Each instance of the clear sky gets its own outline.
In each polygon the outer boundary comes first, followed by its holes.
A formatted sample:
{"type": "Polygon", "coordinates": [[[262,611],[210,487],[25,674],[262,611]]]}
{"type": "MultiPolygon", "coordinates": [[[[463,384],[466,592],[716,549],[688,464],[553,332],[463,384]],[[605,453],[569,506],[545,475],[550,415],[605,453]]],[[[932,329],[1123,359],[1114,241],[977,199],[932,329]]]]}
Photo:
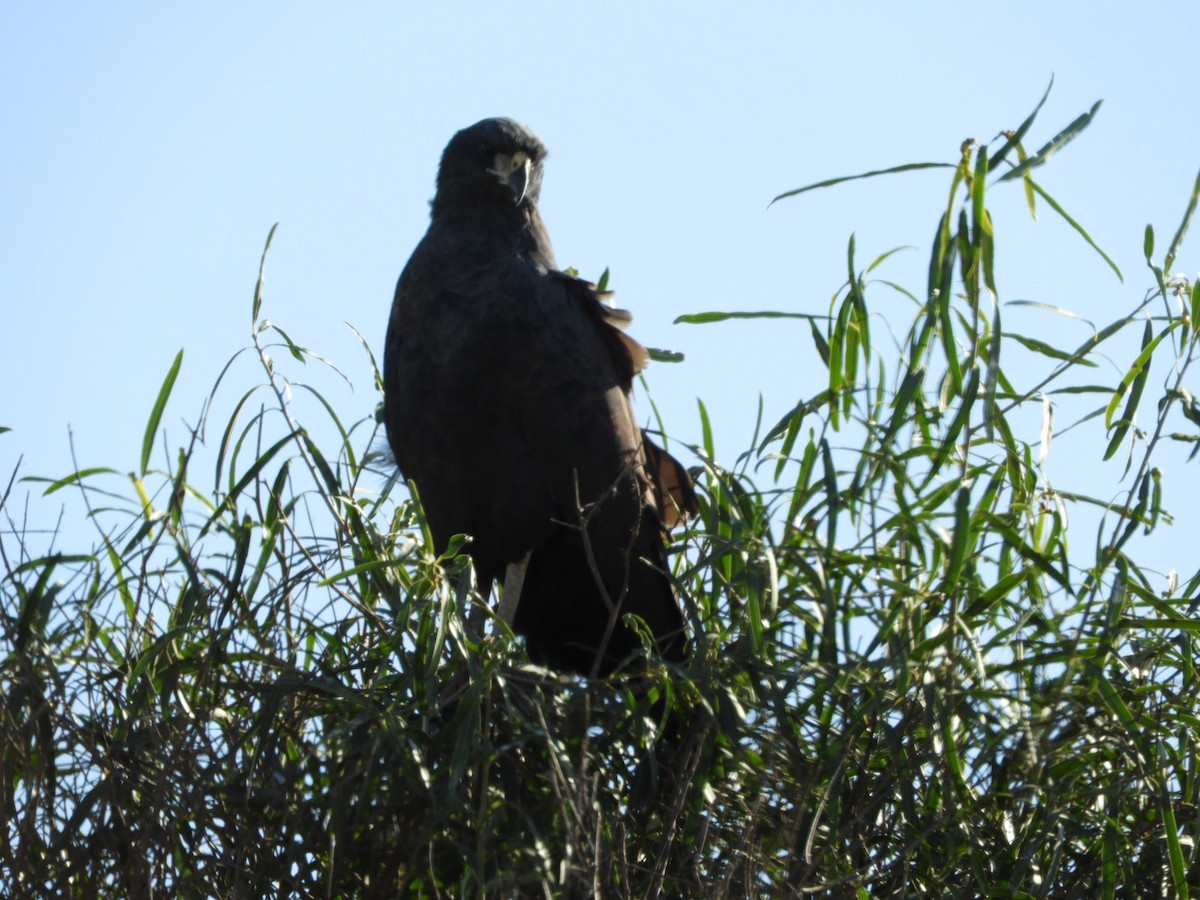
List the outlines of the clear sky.
{"type": "MultiPolygon", "coordinates": [[[[1054,75],[1056,85],[1028,142],[1031,151],[1098,99],[1106,101],[1091,129],[1039,173],[1039,180],[1118,262],[1125,284],[1048,210],[1031,222],[1016,184],[993,193],[1001,300],[1030,299],[1071,308],[1101,325],[1132,308],[1151,282],[1141,258],[1143,227],[1154,222],[1164,246],[1178,222],[1200,163],[1194,56],[1200,5],[1089,3],[411,3],[95,4],[7,3],[0,12],[0,426],[0,483],[24,455],[22,473],[60,477],[71,471],[68,428],[81,465],[136,468],[144,423],[164,373],[181,346],[185,364],[164,422],[177,447],[226,359],[247,341],[258,256],[270,225],[280,223],[268,268],[265,315],[346,371],[354,390],[313,375],[348,423],[370,415],[378,399],[351,323],[380,351],[395,278],[425,228],[438,155],[453,131],[489,115],[508,115],[533,127],[550,147],[542,207],[561,262],[592,278],[610,266],[619,304],[635,312],[634,335],[649,345],[684,351],[683,365],[655,364],[648,377],[671,434],[698,441],[697,396],[709,406],[726,463],[748,445],[760,392],[769,423],[819,387],[806,324],[763,320],[701,327],[671,324],[680,313],[729,309],[823,312],[845,276],[845,246],[854,231],[862,263],[897,245],[915,245],[881,273],[919,290],[948,175],[941,171],[856,183],[767,206],[776,193],[825,178],[915,161],[954,161],[964,138],[986,140],[1021,123],[1054,75]]],[[[1193,572],[1199,465],[1173,449],[1167,457],[1167,496],[1180,522],[1155,540],[1163,566],[1193,572]]],[[[1078,325],[1025,318],[1021,323],[1072,349],[1087,335],[1078,325]]],[[[1108,465],[1082,486],[1105,498],[1120,492],[1119,467],[1108,465]]],[[[1186,241],[1177,266],[1193,278],[1200,269],[1200,226],[1186,241]]],[[[882,290],[867,297],[874,310],[902,301],[882,290]]],[[[31,517],[53,525],[56,497],[31,517]]],[[[1063,487],[1086,460],[1063,460],[1063,487]]],[[[246,366],[234,395],[262,378],[246,366]]]]}

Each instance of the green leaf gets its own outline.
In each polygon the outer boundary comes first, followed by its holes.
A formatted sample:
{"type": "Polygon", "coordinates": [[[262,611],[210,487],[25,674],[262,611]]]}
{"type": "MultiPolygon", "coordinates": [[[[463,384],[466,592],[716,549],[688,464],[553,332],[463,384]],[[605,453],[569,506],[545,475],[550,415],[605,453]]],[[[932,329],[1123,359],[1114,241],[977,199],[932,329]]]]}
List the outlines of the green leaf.
{"type": "Polygon", "coordinates": [[[956,168],[956,164],[927,162],[901,165],[881,170],[876,170],[856,175],[834,178],[823,181],[785,192],[776,196],[771,202],[769,206],[780,200],[795,196],[809,191],[831,186],[850,181],[897,173],[935,168],[956,168]]]}
{"type": "Polygon", "coordinates": [[[1164,837],[1168,850],[1169,868],[1176,897],[1187,900],[1189,893],[1187,865],[1179,836],[1179,829],[1174,812],[1174,798],[1166,783],[1166,779],[1159,777],[1158,782],[1158,804],[1162,822],[1161,833],[1164,837]]]}
{"type": "Polygon", "coordinates": [[[645,347],[650,360],[657,362],[668,363],[679,363],[685,361],[685,354],[679,351],[650,347],[645,347]]]}
{"type": "Polygon", "coordinates": [[[1185,213],[1171,243],[1164,261],[1163,269],[1167,275],[1171,275],[1177,253],[1187,231],[1197,206],[1198,199],[1200,199],[1200,173],[1198,173],[1185,213]]]}
{"type": "Polygon", "coordinates": [[[144,433],[140,463],[140,473],[143,478],[146,474],[153,445],[163,413],[182,363],[184,352],[182,348],[177,354],[161,386],[153,407],[144,433]]]}
{"type": "Polygon", "coordinates": [[[702,445],[707,456],[710,460],[715,458],[712,429],[707,410],[705,404],[701,399],[697,398],[698,407],[701,420],[702,432],[702,445]]]}
{"type": "Polygon", "coordinates": [[[270,328],[282,337],[285,345],[292,357],[303,364],[306,363],[305,355],[308,351],[294,343],[288,334],[279,326],[272,323],[270,328]]]}
{"type": "MultiPolygon", "coordinates": [[[[235,509],[237,500],[250,484],[256,483],[260,473],[279,452],[295,438],[295,433],[288,433],[262,452],[253,464],[236,483],[231,486],[222,504],[215,509],[206,523],[200,529],[197,535],[202,536],[209,531],[218,520],[222,512],[226,509],[235,509]]],[[[234,474],[231,470],[230,474],[231,480],[234,474]]]]}
{"type": "Polygon", "coordinates": [[[920,365],[906,372],[900,387],[893,402],[893,412],[883,437],[880,442],[883,447],[889,446],[902,425],[907,420],[909,413],[909,408],[922,386],[926,370],[920,365]]]}
{"type": "Polygon", "coordinates": [[[962,486],[956,493],[954,523],[943,591],[948,594],[959,594],[958,583],[966,558],[968,549],[974,543],[971,539],[972,530],[970,519],[970,489],[962,486]]]}
{"type": "MultiPolygon", "coordinates": [[[[1032,219],[1036,221],[1037,217],[1036,202],[1036,195],[1033,188],[1031,178],[1022,179],[1023,189],[1027,206],[1030,211],[1032,219]]],[[[1018,145],[1018,159],[1023,163],[1029,159],[1022,146],[1018,145]]]]}
{"type": "Polygon", "coordinates": [[[981,381],[979,368],[975,365],[971,370],[954,418],[949,425],[934,456],[933,461],[924,481],[926,485],[941,474],[941,468],[957,446],[958,439],[969,422],[981,381]]]}
{"type": "MultiPolygon", "coordinates": [[[[816,324],[815,320],[810,319],[810,328],[812,339],[823,364],[828,366],[830,362],[830,349],[827,341],[816,324]]],[[[1196,283],[1200,284],[1200,280],[1196,283]]]]}
{"type": "MultiPolygon", "coordinates": [[[[1154,349],[1170,331],[1170,326],[1154,337],[1152,322],[1146,321],[1140,353],[1124,376],[1105,409],[1105,429],[1111,428],[1116,409],[1131,386],[1140,381],[1144,382],[1154,349]]],[[[1123,419],[1129,421],[1135,410],[1127,407],[1123,419]]]]}
{"type": "Polygon", "coordinates": [[[877,256],[866,268],[867,273],[871,272],[879,266],[891,256],[901,251],[915,249],[910,245],[903,245],[891,249],[877,256]]]}
{"type": "Polygon", "coordinates": [[[733,319],[757,319],[761,318],[772,319],[822,319],[826,317],[803,313],[789,313],[774,311],[761,311],[759,312],[710,312],[681,315],[674,320],[674,324],[706,324],[733,319]]]}
{"type": "MultiPolygon", "coordinates": [[[[77,471],[61,479],[52,482],[43,492],[42,496],[47,496],[65,487],[79,483],[84,479],[97,474],[120,474],[116,470],[105,467],[93,467],[77,471]]],[[[21,481],[38,482],[47,480],[37,477],[27,477],[21,481]]]]}
{"type": "Polygon", "coordinates": [[[263,297],[264,278],[266,257],[271,246],[273,238],[279,223],[277,221],[270,229],[262,252],[252,305],[252,326],[257,330],[263,297]]]}
{"type": "Polygon", "coordinates": [[[1103,101],[1098,99],[1089,111],[1080,115],[1071,123],[1048,142],[1031,158],[1002,175],[999,180],[1006,181],[1025,175],[1031,170],[1044,164],[1056,153],[1072,141],[1089,126],[1103,101]]]}
{"type": "Polygon", "coordinates": [[[1004,332],[1003,337],[1017,342],[1028,349],[1034,352],[1052,359],[1067,361],[1073,360],[1077,363],[1089,367],[1095,367],[1096,363],[1086,359],[1076,359],[1076,354],[1063,351],[1044,342],[1024,335],[1010,332],[1004,332]]]}
{"type": "Polygon", "coordinates": [[[1074,229],[1084,238],[1087,243],[1095,249],[1112,269],[1120,280],[1124,281],[1122,273],[1116,264],[1095,242],[1081,225],[1077,222],[1049,195],[1037,184],[1030,179],[1029,183],[1038,194],[1074,229]]]}
{"type": "Polygon", "coordinates": [[[1029,574],[1026,570],[1011,572],[998,578],[994,585],[977,597],[965,611],[965,615],[972,617],[985,613],[1028,580],[1029,574]]]}
{"type": "Polygon", "coordinates": [[[993,314],[987,349],[986,374],[984,386],[983,409],[984,422],[989,440],[994,438],[994,419],[997,407],[997,387],[1001,375],[1000,366],[1002,339],[1001,308],[1000,304],[993,302],[993,314]]]}
{"type": "Polygon", "coordinates": [[[1109,709],[1126,730],[1132,733],[1137,730],[1135,718],[1125,701],[1107,678],[1100,675],[1097,679],[1097,686],[1101,695],[1109,709]]]}
{"type": "Polygon", "coordinates": [[[971,181],[972,229],[971,240],[976,249],[981,249],[985,229],[990,231],[990,226],[986,221],[985,199],[986,185],[985,175],[988,170],[987,162],[988,158],[987,147],[981,146],[977,155],[975,171],[971,181]]]}
{"type": "MultiPolygon", "coordinates": [[[[1022,159],[1025,155],[1021,149],[1021,142],[1032,125],[1047,99],[1054,83],[1053,74],[1042,97],[1035,108],[1023,122],[1016,131],[1009,135],[1005,143],[990,160],[988,167],[989,172],[995,170],[1013,148],[1017,148],[1022,159]]],[[[1032,206],[1032,197],[1030,201],[1032,206]]]]}

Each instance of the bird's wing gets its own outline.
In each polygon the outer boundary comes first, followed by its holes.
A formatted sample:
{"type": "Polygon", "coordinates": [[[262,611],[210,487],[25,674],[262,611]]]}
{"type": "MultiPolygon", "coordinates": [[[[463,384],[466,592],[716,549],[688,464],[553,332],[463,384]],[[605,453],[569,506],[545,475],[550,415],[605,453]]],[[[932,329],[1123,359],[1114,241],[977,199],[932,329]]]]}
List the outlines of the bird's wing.
{"type": "Polygon", "coordinates": [[[406,478],[416,482],[437,549],[441,550],[455,533],[468,533],[476,540],[471,549],[482,580],[499,577],[507,563],[519,558],[547,529],[556,504],[550,486],[538,463],[541,429],[531,421],[534,371],[541,368],[535,346],[540,338],[527,311],[530,288],[511,273],[485,265],[473,265],[473,255],[449,243],[433,228],[411,257],[399,280],[388,331],[384,368],[385,410],[389,438],[397,464],[406,478]]]}
{"type": "Polygon", "coordinates": [[[646,459],[645,466],[655,494],[656,504],[664,526],[669,529],[681,524],[689,517],[698,515],[699,508],[692,480],[686,468],[676,459],[659,446],[642,430],[642,444],[646,459]]]}
{"type": "MultiPolygon", "coordinates": [[[[598,290],[594,284],[562,273],[552,273],[559,279],[566,282],[577,301],[588,313],[608,350],[620,383],[627,397],[632,393],[632,377],[641,372],[649,358],[647,349],[625,332],[633,317],[629,312],[612,306],[612,292],[598,290]]],[[[648,481],[653,501],[666,528],[676,527],[689,517],[698,514],[698,505],[691,477],[684,465],[651,440],[643,429],[637,431],[641,447],[641,472],[648,481]]]]}

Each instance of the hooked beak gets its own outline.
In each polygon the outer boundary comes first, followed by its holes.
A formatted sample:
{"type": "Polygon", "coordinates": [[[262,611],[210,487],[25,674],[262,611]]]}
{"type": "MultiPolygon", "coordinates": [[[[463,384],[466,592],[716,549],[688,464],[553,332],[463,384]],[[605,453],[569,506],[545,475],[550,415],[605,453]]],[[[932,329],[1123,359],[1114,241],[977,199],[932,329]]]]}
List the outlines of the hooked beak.
{"type": "Polygon", "coordinates": [[[493,167],[487,170],[494,175],[513,192],[516,204],[520,205],[526,194],[529,184],[532,167],[532,161],[524,151],[519,150],[512,154],[497,154],[493,167]]]}

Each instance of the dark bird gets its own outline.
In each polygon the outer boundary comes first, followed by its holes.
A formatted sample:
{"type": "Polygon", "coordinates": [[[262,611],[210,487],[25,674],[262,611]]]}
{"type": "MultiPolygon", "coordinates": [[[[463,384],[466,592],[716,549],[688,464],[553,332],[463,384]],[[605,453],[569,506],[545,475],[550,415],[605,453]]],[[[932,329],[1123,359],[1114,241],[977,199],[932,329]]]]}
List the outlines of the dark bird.
{"type": "Polygon", "coordinates": [[[438,551],[456,534],[465,533],[481,589],[503,581],[500,614],[525,641],[531,660],[557,668],[589,675],[607,675],[642,645],[622,616],[632,613],[643,620],[664,659],[682,660],[686,645],[683,618],[666,570],[664,531],[695,510],[695,496],[685,467],[648,439],[636,423],[630,399],[632,380],[647,360],[647,351],[622,331],[632,317],[611,307],[596,286],[559,270],[537,206],[547,148],[529,129],[509,119],[494,117],[457,132],[442,154],[429,228],[399,277],[389,322],[384,359],[385,422],[389,441],[401,474],[415,483],[438,551]]]}

